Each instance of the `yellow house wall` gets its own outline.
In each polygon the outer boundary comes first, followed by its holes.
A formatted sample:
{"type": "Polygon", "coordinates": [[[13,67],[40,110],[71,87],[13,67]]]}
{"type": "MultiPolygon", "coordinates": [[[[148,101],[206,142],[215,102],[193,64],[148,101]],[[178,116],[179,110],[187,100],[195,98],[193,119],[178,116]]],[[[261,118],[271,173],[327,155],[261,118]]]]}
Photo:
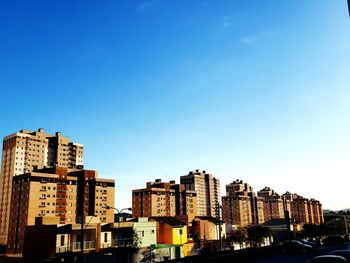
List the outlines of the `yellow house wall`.
{"type": "Polygon", "coordinates": [[[184,256],[189,256],[191,252],[192,248],[193,250],[194,244],[195,243],[187,243],[183,245],[183,250],[184,256]]]}
{"type": "Polygon", "coordinates": [[[181,226],[182,231],[182,235],[179,234],[179,232],[180,228],[173,228],[172,231],[172,237],[173,237],[171,245],[172,244],[183,244],[187,242],[187,226],[183,226],[182,228],[181,226]]]}

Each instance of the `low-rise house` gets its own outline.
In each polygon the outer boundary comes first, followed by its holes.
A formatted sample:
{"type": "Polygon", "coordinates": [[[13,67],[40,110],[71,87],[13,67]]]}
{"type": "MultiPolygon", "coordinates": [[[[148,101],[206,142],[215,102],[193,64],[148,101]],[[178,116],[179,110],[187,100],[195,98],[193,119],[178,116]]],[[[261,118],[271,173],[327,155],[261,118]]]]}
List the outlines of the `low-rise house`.
{"type": "MultiPolygon", "coordinates": [[[[58,220],[54,217],[50,218],[41,217],[37,217],[33,226],[27,226],[25,229],[24,235],[23,258],[51,258],[67,252],[81,252],[81,242],[80,238],[81,234],[81,224],[58,224],[58,220]]],[[[100,247],[100,241],[99,234],[101,230],[101,224],[98,218],[92,220],[87,217],[89,224],[84,224],[84,251],[88,252],[91,251],[98,251],[100,247]]]]}
{"type": "MultiPolygon", "coordinates": [[[[81,240],[82,224],[58,224],[57,217],[36,217],[35,225],[26,227],[24,235],[24,241],[23,256],[26,258],[50,258],[59,256],[63,256],[67,253],[81,253],[81,240]]],[[[91,252],[109,251],[120,248],[137,248],[139,243],[134,230],[134,222],[127,222],[109,223],[101,224],[98,217],[87,216],[83,226],[84,238],[84,253],[91,252]]],[[[153,239],[150,240],[155,240],[156,234],[154,229],[153,239]]],[[[155,226],[155,223],[150,224],[155,226]]]]}
{"type": "Polygon", "coordinates": [[[152,245],[156,245],[157,243],[157,223],[154,221],[149,222],[147,217],[141,217],[133,220],[134,224],[133,223],[133,228],[137,235],[139,240],[139,247],[142,248],[146,248],[152,245]]]}
{"type": "Polygon", "coordinates": [[[166,254],[164,250],[169,251],[167,256],[171,259],[178,258],[189,255],[190,252],[194,244],[193,241],[188,239],[187,224],[181,221],[174,217],[151,217],[149,220],[157,223],[157,245],[156,249],[160,250],[161,248],[164,256],[166,254]]]}
{"type": "Polygon", "coordinates": [[[206,240],[219,240],[220,238],[220,231],[219,227],[221,227],[221,238],[224,239],[226,238],[226,226],[225,222],[214,217],[208,216],[196,216],[192,223],[192,235],[198,239],[203,241],[206,240]]]}
{"type": "Polygon", "coordinates": [[[150,219],[151,223],[152,221],[156,222],[157,226],[157,243],[160,244],[165,244],[182,245],[186,243],[187,241],[187,225],[185,224],[181,221],[173,217],[151,217],[150,219]]]}

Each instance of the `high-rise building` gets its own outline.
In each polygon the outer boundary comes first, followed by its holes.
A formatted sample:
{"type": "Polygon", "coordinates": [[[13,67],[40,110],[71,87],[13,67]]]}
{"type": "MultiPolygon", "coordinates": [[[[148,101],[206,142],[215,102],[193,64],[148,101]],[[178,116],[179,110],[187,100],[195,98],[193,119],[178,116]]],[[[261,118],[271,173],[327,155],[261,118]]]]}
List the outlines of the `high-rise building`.
{"type": "Polygon", "coordinates": [[[283,205],[285,213],[288,211],[288,215],[290,219],[292,215],[292,204],[293,200],[297,197],[297,194],[294,193],[294,194],[288,191],[281,196],[283,200],[283,205]]]}
{"type": "Polygon", "coordinates": [[[196,191],[186,190],[184,185],[175,183],[175,181],[166,182],[162,182],[161,179],[156,179],[155,182],[147,182],[146,188],[142,189],[137,189],[132,191],[132,213],[133,217],[148,217],[171,216],[187,216],[187,220],[190,221],[197,215],[197,196],[196,191]]]}
{"type": "Polygon", "coordinates": [[[285,218],[284,206],[282,197],[275,192],[275,191],[270,189],[269,187],[266,187],[256,193],[258,196],[264,198],[264,221],[267,221],[272,219],[276,219],[285,218]]]}
{"type": "Polygon", "coordinates": [[[251,186],[241,180],[237,180],[226,186],[226,196],[222,196],[222,209],[223,219],[227,224],[240,226],[243,227],[252,224],[260,224],[264,222],[264,199],[261,197],[257,197],[251,186]]]}
{"type": "Polygon", "coordinates": [[[65,167],[53,167],[40,169],[19,175],[13,177],[9,228],[7,249],[8,253],[17,253],[21,252],[23,247],[24,231],[26,226],[35,224],[35,217],[58,218],[60,224],[73,224],[81,222],[81,215],[99,217],[101,222],[111,223],[114,222],[114,211],[107,206],[114,207],[114,189],[115,185],[114,180],[104,179],[97,178],[97,172],[90,170],[72,170],[65,167]]]}
{"type": "Polygon", "coordinates": [[[188,175],[182,176],[180,178],[180,183],[185,185],[186,189],[194,191],[197,193],[197,212],[198,216],[210,216],[219,217],[219,212],[217,208],[218,204],[221,203],[220,196],[221,198],[220,189],[220,180],[212,175],[203,170],[196,169],[198,170],[188,172],[188,175]]]}
{"type": "Polygon", "coordinates": [[[320,224],[324,223],[324,216],[323,212],[322,205],[319,201],[314,199],[310,199],[309,204],[309,209],[311,210],[309,214],[312,214],[312,216],[309,220],[311,223],[316,224],[320,224]]]}
{"type": "Polygon", "coordinates": [[[324,222],[323,212],[322,205],[318,200],[305,198],[297,194],[293,194],[287,191],[286,193],[282,195],[283,200],[285,209],[289,212],[290,218],[294,221],[300,223],[307,223],[320,224],[324,222]]]}
{"type": "Polygon", "coordinates": [[[298,197],[294,198],[291,204],[292,212],[292,214],[291,218],[300,223],[309,223],[309,214],[308,203],[308,199],[305,198],[301,196],[296,196],[298,197]]]}
{"type": "Polygon", "coordinates": [[[61,166],[71,168],[83,167],[83,145],[77,143],[71,142],[68,138],[63,136],[58,132],[54,135],[50,135],[45,133],[44,129],[39,129],[35,131],[22,130],[5,137],[3,141],[2,154],[2,160],[0,180],[0,244],[6,245],[7,241],[9,220],[10,206],[12,187],[12,176],[30,172],[35,168],[40,168],[48,166],[61,166]]]}

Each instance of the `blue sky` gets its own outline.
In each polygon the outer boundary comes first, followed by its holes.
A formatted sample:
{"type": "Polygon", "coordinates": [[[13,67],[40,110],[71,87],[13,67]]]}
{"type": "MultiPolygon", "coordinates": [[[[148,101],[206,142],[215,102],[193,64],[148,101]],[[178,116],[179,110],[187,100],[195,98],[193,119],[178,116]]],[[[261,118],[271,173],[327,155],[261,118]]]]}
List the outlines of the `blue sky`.
{"type": "Polygon", "coordinates": [[[87,168],[98,170],[101,177],[116,179],[116,207],[121,208],[131,205],[131,189],[144,187],[146,182],[159,178],[179,181],[179,176],[197,168],[208,170],[221,179],[223,196],[225,185],[238,178],[250,183],[256,191],[268,185],[281,194],[287,190],[320,200],[325,208],[338,209],[349,207],[348,188],[350,181],[350,73],[350,23],[346,0],[296,0],[174,1],[167,0],[143,1],[3,1],[0,5],[0,70],[1,112],[0,135],[5,136],[21,129],[36,129],[42,126],[49,132],[61,131],[73,140],[85,144],[85,164],[87,168]]]}

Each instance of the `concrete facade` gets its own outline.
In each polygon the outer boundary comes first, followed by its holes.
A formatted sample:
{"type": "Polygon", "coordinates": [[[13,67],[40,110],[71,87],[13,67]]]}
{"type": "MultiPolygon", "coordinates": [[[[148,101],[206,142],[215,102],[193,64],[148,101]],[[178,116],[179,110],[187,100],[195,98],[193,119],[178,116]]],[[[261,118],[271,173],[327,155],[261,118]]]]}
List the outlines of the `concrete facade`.
{"type": "Polygon", "coordinates": [[[266,187],[256,193],[258,196],[264,198],[264,222],[268,221],[272,219],[281,219],[285,218],[283,199],[280,195],[279,195],[273,190],[268,187],[266,187]]]}
{"type": "Polygon", "coordinates": [[[154,182],[147,182],[146,188],[133,190],[132,195],[132,213],[133,217],[141,217],[164,216],[185,216],[191,221],[197,214],[197,196],[196,191],[186,190],[184,185],[175,183],[175,181],[163,182],[159,179],[154,182]]]}
{"type": "Polygon", "coordinates": [[[23,247],[24,233],[25,226],[35,225],[35,217],[56,218],[59,224],[72,224],[80,222],[81,215],[98,217],[102,223],[110,222],[114,222],[114,211],[110,209],[106,209],[106,206],[114,207],[114,189],[115,185],[114,180],[102,179],[98,179],[96,171],[86,170],[70,170],[65,167],[56,167],[52,168],[45,168],[13,177],[12,196],[10,214],[7,253],[20,253],[23,247]]]}
{"type": "Polygon", "coordinates": [[[185,185],[187,190],[195,191],[197,194],[197,216],[210,216],[219,217],[219,213],[217,209],[216,209],[218,204],[221,203],[220,184],[220,180],[212,175],[203,170],[198,169],[194,171],[191,171],[186,175],[180,177],[180,183],[185,185]]]}
{"type": "Polygon", "coordinates": [[[142,248],[146,248],[152,245],[158,244],[157,243],[157,231],[156,226],[157,228],[156,222],[150,222],[149,223],[148,218],[142,217],[138,218],[137,217],[137,221],[134,221],[134,223],[133,227],[137,234],[140,240],[140,247],[142,248]]]}
{"type": "Polygon", "coordinates": [[[193,235],[198,235],[196,236],[200,239],[198,240],[204,241],[219,240],[220,236],[219,225],[221,226],[221,235],[222,239],[226,239],[226,226],[225,222],[222,221],[217,219],[218,218],[210,217],[198,216],[193,220],[192,225],[192,229],[193,235]]]}
{"type": "Polygon", "coordinates": [[[253,190],[253,188],[246,183],[241,180],[237,180],[226,186],[226,196],[222,196],[222,209],[223,219],[227,224],[239,226],[243,227],[252,224],[262,224],[264,221],[264,200],[262,197],[258,197],[253,190]]]}
{"type": "Polygon", "coordinates": [[[0,244],[7,245],[8,229],[10,217],[10,212],[12,185],[12,177],[21,174],[31,172],[34,168],[39,167],[52,166],[57,165],[70,168],[75,168],[83,165],[83,145],[72,142],[68,138],[63,136],[58,132],[54,135],[50,135],[45,133],[44,129],[39,129],[35,131],[22,130],[5,137],[3,141],[1,170],[0,181],[0,244]]]}

